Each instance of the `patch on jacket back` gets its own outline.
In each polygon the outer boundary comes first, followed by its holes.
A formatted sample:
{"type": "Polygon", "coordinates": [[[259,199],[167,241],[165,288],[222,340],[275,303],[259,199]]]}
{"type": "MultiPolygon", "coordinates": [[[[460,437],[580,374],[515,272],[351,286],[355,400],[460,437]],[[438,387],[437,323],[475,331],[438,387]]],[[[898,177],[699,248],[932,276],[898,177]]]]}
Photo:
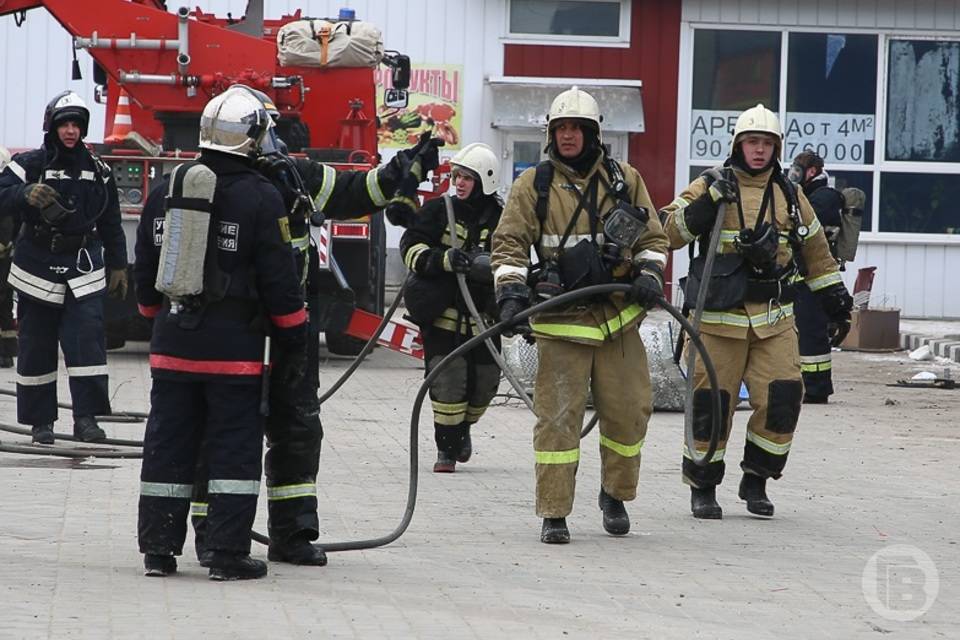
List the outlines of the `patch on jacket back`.
{"type": "Polygon", "coordinates": [[[158,247],[162,245],[162,241],[164,225],[164,218],[155,218],[153,221],[153,241],[154,245],[158,247]]]}
{"type": "Polygon", "coordinates": [[[238,244],[239,224],[230,222],[220,222],[217,243],[219,249],[227,251],[236,252],[238,249],[238,244]]]}

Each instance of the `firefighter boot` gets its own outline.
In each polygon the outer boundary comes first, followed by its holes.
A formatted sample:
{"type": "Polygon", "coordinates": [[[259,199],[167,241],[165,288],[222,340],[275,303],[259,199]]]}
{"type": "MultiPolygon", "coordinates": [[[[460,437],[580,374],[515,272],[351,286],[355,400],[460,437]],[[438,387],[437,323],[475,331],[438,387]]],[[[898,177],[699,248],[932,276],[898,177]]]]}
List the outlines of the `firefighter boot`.
{"type": "Polygon", "coordinates": [[[608,494],[601,488],[598,501],[599,506],[603,513],[603,528],[608,534],[618,536],[626,535],[630,529],[630,522],[629,517],[625,509],[623,502],[614,498],[608,494]]]}
{"type": "Polygon", "coordinates": [[[438,451],[438,458],[434,465],[433,470],[436,473],[455,473],[456,459],[452,453],[442,451],[438,451]]]}
{"type": "Polygon", "coordinates": [[[210,551],[209,579],[216,581],[225,581],[255,579],[261,578],[267,575],[267,563],[251,558],[249,554],[240,552],[210,551]]]}
{"type": "Polygon", "coordinates": [[[150,577],[164,577],[176,573],[177,569],[177,564],[176,559],[173,555],[150,554],[144,554],[144,575],[150,577]]]}
{"type": "Polygon", "coordinates": [[[53,429],[53,424],[44,424],[40,425],[34,425],[31,430],[32,434],[32,442],[40,444],[45,444],[52,445],[55,441],[55,437],[53,429]]]}
{"type": "Polygon", "coordinates": [[[765,490],[766,478],[748,473],[745,473],[739,487],[739,497],[747,502],[747,510],[751,513],[761,516],[773,516],[774,512],[774,506],[767,496],[765,490]]]}
{"type": "Polygon", "coordinates": [[[74,435],[79,441],[94,443],[101,442],[106,439],[106,434],[98,425],[93,416],[77,416],[74,422],[74,435]]]}
{"type": "Polygon", "coordinates": [[[562,544],[569,543],[570,539],[570,534],[566,524],[565,518],[544,518],[541,533],[541,542],[549,544],[562,544]]]}
{"type": "Polygon", "coordinates": [[[268,551],[268,561],[281,562],[305,566],[324,566],[328,563],[326,554],[322,548],[312,544],[304,535],[295,535],[285,542],[275,542],[271,540],[268,551]]]}
{"type": "Polygon", "coordinates": [[[472,442],[470,432],[470,424],[466,423],[462,426],[463,434],[459,452],[457,456],[457,462],[464,463],[468,462],[472,455],[472,442]]]}
{"type": "Polygon", "coordinates": [[[722,519],[722,509],[716,500],[716,486],[710,486],[702,488],[691,487],[691,509],[694,517],[700,519],[722,519]]]}

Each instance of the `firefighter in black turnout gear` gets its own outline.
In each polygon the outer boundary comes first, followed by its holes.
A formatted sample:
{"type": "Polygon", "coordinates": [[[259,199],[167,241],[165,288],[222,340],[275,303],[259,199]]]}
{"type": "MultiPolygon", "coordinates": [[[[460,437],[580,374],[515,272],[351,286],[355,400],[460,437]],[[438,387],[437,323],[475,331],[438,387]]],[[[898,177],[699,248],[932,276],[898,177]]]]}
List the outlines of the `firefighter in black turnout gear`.
{"type": "MultiPolygon", "coordinates": [[[[456,273],[466,274],[471,295],[478,309],[488,315],[487,324],[493,324],[497,314],[490,263],[490,241],[499,220],[503,205],[496,193],[500,170],[498,158],[486,144],[474,143],[465,147],[450,161],[456,196],[452,201],[457,229],[450,230],[444,198],[433,199],[422,207],[401,239],[400,248],[405,263],[414,275],[406,290],[405,299],[409,315],[420,325],[424,347],[427,375],[445,357],[466,340],[479,333],[475,320],[471,317],[456,280],[456,273]],[[456,233],[456,249],[451,233],[456,233]]],[[[499,383],[500,371],[486,345],[481,344],[451,363],[444,374],[433,382],[430,389],[438,455],[433,471],[444,473],[454,472],[456,463],[469,461],[472,453],[471,426],[479,420],[496,393],[499,383]]]]}
{"type": "Polygon", "coordinates": [[[58,417],[57,399],[58,343],[63,352],[73,404],[74,436],[89,443],[106,439],[94,416],[110,413],[104,330],[103,299],[104,291],[124,297],[127,286],[125,238],[122,232],[117,188],[109,168],[82,143],[88,129],[89,111],[80,97],[67,90],[50,101],[44,113],[44,144],[38,149],[15,155],[0,174],[0,211],[21,224],[7,281],[18,293],[19,357],[17,363],[17,422],[31,425],[34,443],[53,444],[53,424],[58,417]]]}
{"type": "MultiPolygon", "coordinates": [[[[318,396],[319,384],[319,341],[320,327],[312,301],[319,293],[319,258],[317,248],[310,238],[310,224],[322,223],[315,215],[335,219],[348,219],[368,215],[388,203],[386,194],[392,194],[415,166],[423,175],[437,166],[436,143],[424,138],[416,147],[401,151],[387,165],[368,171],[336,171],[333,167],[311,160],[287,156],[284,142],[276,137],[274,128],[268,132],[255,166],[278,190],[283,198],[291,244],[295,251],[298,282],[304,289],[308,314],[308,333],[306,345],[306,368],[304,376],[294,385],[273,385],[270,390],[269,413],[265,425],[268,450],[264,459],[268,502],[269,560],[302,565],[325,566],[328,558],[322,548],[311,543],[319,537],[317,478],[323,433],[318,396]]],[[[208,502],[202,483],[196,483],[191,508],[192,521],[196,532],[197,552],[203,565],[208,561],[204,550],[208,502]]],[[[266,93],[237,85],[261,102],[275,123],[281,114],[266,93]]],[[[202,462],[197,475],[204,478],[207,472],[202,462]]]]}
{"type": "MultiPolygon", "coordinates": [[[[832,354],[828,327],[830,322],[818,299],[805,283],[797,283],[795,309],[798,334],[801,371],[804,385],[803,403],[824,404],[834,392],[832,381],[832,354]]],[[[845,205],[844,198],[840,191],[830,186],[822,157],[811,151],[805,151],[795,157],[789,172],[789,179],[800,186],[815,211],[818,221],[826,230],[839,228],[841,224],[841,213],[845,205]]],[[[828,232],[832,256],[836,259],[835,243],[828,232]]]]}
{"type": "Polygon", "coordinates": [[[209,101],[200,119],[200,161],[180,165],[151,192],[138,227],[135,269],[138,302],[144,315],[154,319],[150,358],[152,375],[151,410],[145,435],[138,531],[146,574],[162,576],[176,571],[175,555],[181,554],[201,441],[206,459],[209,501],[205,545],[211,580],[254,579],[267,575],[266,563],[250,558],[251,535],[260,483],[263,428],[260,403],[268,384],[280,389],[296,385],[305,368],[306,315],[282,199],[277,190],[252,165],[273,122],[259,101],[243,89],[231,89],[209,101]]]}

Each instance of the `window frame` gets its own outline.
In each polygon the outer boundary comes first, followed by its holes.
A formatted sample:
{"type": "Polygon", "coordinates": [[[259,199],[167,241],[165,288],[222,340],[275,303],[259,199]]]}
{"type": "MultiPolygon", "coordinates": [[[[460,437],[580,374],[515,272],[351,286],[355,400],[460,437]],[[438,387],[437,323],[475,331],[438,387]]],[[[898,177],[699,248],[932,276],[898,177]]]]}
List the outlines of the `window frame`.
{"type": "Polygon", "coordinates": [[[504,18],[504,35],[501,39],[501,43],[508,44],[539,45],[544,46],[565,46],[576,45],[603,48],[629,48],[631,43],[631,30],[632,0],[577,0],[583,2],[611,2],[616,1],[620,6],[619,29],[620,35],[615,37],[607,36],[588,36],[536,34],[528,34],[511,31],[511,9],[513,2],[520,0],[507,0],[504,18]]]}
{"type": "MultiPolygon", "coordinates": [[[[890,43],[895,40],[960,42],[958,33],[932,30],[898,31],[882,28],[783,26],[755,24],[730,24],[711,22],[683,22],[680,35],[681,55],[680,79],[678,93],[678,149],[675,171],[676,192],[690,183],[685,179],[694,163],[690,156],[690,131],[693,106],[693,88],[694,38],[696,30],[749,31],[771,31],[781,33],[781,66],[779,94],[780,108],[778,115],[782,123],[786,120],[788,58],[791,33],[844,34],[877,35],[877,83],[875,99],[875,149],[873,162],[869,164],[838,163],[826,164],[825,170],[869,172],[872,176],[871,228],[861,230],[861,242],[870,243],[917,245],[960,245],[960,234],[894,232],[880,231],[880,199],[881,176],[885,173],[918,173],[960,176],[960,163],[886,160],[886,143],[889,49],[890,43]]],[[[785,163],[790,158],[780,158],[785,163]]]]}

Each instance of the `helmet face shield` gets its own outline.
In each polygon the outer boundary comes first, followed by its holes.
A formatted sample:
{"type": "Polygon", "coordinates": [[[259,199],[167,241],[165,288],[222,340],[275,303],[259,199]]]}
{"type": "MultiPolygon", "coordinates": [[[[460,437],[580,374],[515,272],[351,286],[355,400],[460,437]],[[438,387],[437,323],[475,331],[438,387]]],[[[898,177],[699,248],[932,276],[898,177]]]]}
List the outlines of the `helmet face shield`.
{"type": "MultiPolygon", "coordinates": [[[[244,87],[234,87],[215,97],[205,106],[200,122],[200,148],[214,150],[244,157],[252,158],[261,154],[265,138],[274,126],[261,101],[244,87]]],[[[272,139],[268,144],[273,145],[272,139]]]]}

